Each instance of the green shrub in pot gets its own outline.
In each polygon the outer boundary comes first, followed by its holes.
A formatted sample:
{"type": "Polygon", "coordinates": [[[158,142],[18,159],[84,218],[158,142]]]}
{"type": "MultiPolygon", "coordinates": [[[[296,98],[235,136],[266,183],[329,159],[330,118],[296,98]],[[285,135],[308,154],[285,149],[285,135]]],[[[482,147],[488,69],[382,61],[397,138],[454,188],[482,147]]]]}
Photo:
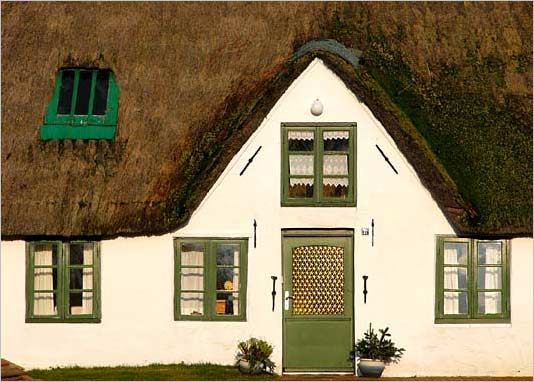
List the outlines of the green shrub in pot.
{"type": "Polygon", "coordinates": [[[389,328],[379,329],[380,336],[375,332],[370,323],[368,331],[365,332],[363,338],[358,340],[351,354],[351,359],[359,358],[358,369],[363,376],[376,377],[380,377],[386,364],[398,362],[406,349],[396,347],[394,342],[390,339],[391,335],[388,332],[389,328]]]}

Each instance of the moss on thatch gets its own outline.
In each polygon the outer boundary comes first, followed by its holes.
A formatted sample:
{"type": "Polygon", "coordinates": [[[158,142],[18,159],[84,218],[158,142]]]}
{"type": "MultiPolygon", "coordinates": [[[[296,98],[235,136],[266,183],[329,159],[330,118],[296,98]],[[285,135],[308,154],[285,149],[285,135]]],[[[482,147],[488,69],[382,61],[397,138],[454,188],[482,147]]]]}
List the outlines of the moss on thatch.
{"type": "Polygon", "coordinates": [[[9,238],[39,235],[108,237],[169,232],[183,225],[227,164],[290,83],[315,55],[321,57],[373,111],[392,135],[459,233],[479,235],[520,235],[532,232],[532,125],[531,102],[532,54],[531,3],[462,4],[278,3],[2,3],[2,8],[2,233],[9,238]],[[39,143],[38,130],[51,94],[57,69],[66,65],[89,65],[113,69],[120,89],[118,134],[114,142],[73,141],[39,143]],[[332,52],[314,50],[288,61],[298,47],[315,38],[333,38],[364,53],[360,71],[332,52]]]}

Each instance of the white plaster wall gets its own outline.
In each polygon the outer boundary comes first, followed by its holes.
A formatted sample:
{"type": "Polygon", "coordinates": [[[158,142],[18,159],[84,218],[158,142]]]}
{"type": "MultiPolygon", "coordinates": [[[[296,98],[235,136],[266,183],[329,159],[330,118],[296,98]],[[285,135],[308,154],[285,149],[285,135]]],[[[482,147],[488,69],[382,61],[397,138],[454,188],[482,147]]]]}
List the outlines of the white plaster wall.
{"type": "Polygon", "coordinates": [[[533,239],[513,239],[511,246],[511,324],[475,325],[434,325],[435,234],[453,234],[453,230],[430,195],[380,124],[369,111],[320,60],[315,60],[292,85],[230,164],[185,227],[172,235],[102,241],[102,322],[98,324],[24,324],[24,242],[3,242],[1,258],[2,286],[2,356],[27,367],[75,364],[86,365],[141,364],[156,362],[199,362],[232,363],[238,340],[252,335],[265,338],[275,345],[274,360],[281,365],[282,336],[281,285],[279,281],[276,310],[271,312],[271,275],[281,276],[281,228],[353,228],[355,232],[355,334],[360,337],[371,321],[375,327],[389,326],[397,344],[408,349],[401,362],[386,369],[385,375],[403,376],[460,375],[532,375],[532,315],[533,239]],[[357,122],[357,207],[347,208],[280,207],[280,122],[357,122]],[[247,308],[247,322],[173,322],[173,236],[249,237],[247,308]],[[308,110],[316,97],[324,103],[324,114],[314,118],[308,110]],[[375,246],[371,247],[371,238],[360,234],[361,227],[370,227],[371,218],[375,220],[375,246]],[[398,170],[398,176],[393,172],[376,149],[375,144],[379,145],[398,170]],[[238,176],[248,159],[261,144],[262,148],[243,176],[238,176]],[[369,275],[367,304],[362,304],[362,277],[369,275]],[[257,249],[252,248],[252,219],[257,219],[257,249]]]}

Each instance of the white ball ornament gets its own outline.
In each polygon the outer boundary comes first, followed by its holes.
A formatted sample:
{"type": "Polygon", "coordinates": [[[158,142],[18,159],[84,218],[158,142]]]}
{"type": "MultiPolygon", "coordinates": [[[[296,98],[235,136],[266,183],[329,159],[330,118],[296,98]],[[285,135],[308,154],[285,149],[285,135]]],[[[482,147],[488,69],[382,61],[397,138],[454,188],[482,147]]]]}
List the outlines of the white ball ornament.
{"type": "Polygon", "coordinates": [[[311,111],[312,115],[317,116],[321,115],[323,112],[323,105],[319,99],[315,99],[317,100],[313,101],[310,111],[311,111]]]}

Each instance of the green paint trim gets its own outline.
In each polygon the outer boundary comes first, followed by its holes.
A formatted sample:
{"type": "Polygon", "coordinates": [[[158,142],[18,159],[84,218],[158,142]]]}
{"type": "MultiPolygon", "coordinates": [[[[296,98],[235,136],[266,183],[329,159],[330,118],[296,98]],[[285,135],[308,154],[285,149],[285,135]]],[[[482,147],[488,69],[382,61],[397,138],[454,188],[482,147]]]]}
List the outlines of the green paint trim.
{"type": "Polygon", "coordinates": [[[40,136],[41,140],[62,139],[114,139],[116,132],[116,126],[88,125],[82,127],[69,125],[42,125],[40,131],[40,136]]]}
{"type": "Polygon", "coordinates": [[[320,207],[356,207],[356,157],[357,159],[356,146],[357,134],[356,123],[350,122],[328,123],[281,123],[281,202],[281,206],[286,207],[307,207],[311,206],[320,207]],[[307,131],[314,132],[314,147],[313,151],[291,151],[291,154],[314,156],[314,175],[289,175],[289,160],[288,131],[307,131]],[[348,175],[328,176],[323,175],[323,157],[328,154],[347,155],[348,167],[348,175]],[[349,131],[349,147],[347,151],[325,151],[323,144],[323,131],[349,131]],[[347,178],[349,182],[348,195],[346,199],[333,197],[325,197],[323,194],[323,178],[347,178]],[[313,193],[313,197],[307,198],[301,198],[289,197],[289,178],[313,178],[314,182],[313,193]]]}
{"type": "Polygon", "coordinates": [[[436,277],[435,300],[435,323],[511,323],[510,292],[509,240],[481,240],[442,235],[436,235],[436,277]],[[444,282],[444,261],[444,244],[447,242],[458,242],[467,244],[467,266],[459,266],[467,269],[467,289],[454,289],[459,290],[467,291],[467,295],[468,313],[454,315],[448,314],[444,314],[443,308],[444,304],[444,292],[453,289],[444,289],[444,282]],[[497,314],[482,314],[478,313],[478,291],[486,291],[490,289],[478,290],[478,244],[482,242],[501,243],[501,250],[502,261],[501,265],[491,265],[502,268],[501,277],[501,289],[491,289],[490,291],[501,291],[501,313],[497,314]]]}
{"type": "MultiPolygon", "coordinates": [[[[101,278],[100,267],[101,263],[100,256],[100,242],[88,241],[73,241],[69,242],[53,241],[38,241],[34,242],[26,242],[26,323],[97,323],[101,322],[101,278]],[[93,314],[75,315],[70,314],[68,309],[70,292],[79,290],[69,288],[70,269],[78,268],[83,269],[92,267],[93,271],[93,289],[90,290],[93,295],[93,314]],[[55,290],[56,296],[57,315],[46,315],[40,316],[33,314],[34,300],[35,293],[43,292],[34,289],[34,270],[37,268],[57,268],[57,286],[55,290]],[[70,267],[68,263],[69,256],[70,244],[77,243],[91,243],[93,246],[93,266],[70,267]],[[36,244],[50,244],[56,246],[57,250],[57,266],[34,266],[34,253],[36,244]]],[[[90,291],[87,289],[83,291],[90,291]]]]}
{"type": "Polygon", "coordinates": [[[52,99],[47,107],[43,125],[40,128],[40,140],[61,139],[111,139],[115,138],[117,121],[119,89],[116,83],[113,73],[109,70],[108,93],[106,111],[106,115],[94,115],[93,112],[97,74],[99,69],[68,68],[59,70],[57,77],[52,99]],[[74,115],[80,72],[87,71],[91,72],[92,78],[87,115],[74,115]],[[73,90],[71,100],[70,113],[65,115],[57,114],[57,109],[63,74],[66,70],[74,72],[73,90]]]}
{"type": "Polygon", "coordinates": [[[181,238],[174,238],[174,291],[173,295],[174,317],[174,321],[246,321],[247,272],[248,248],[248,238],[181,238]],[[215,310],[216,302],[216,282],[217,268],[234,268],[239,270],[239,277],[240,283],[238,292],[239,308],[239,314],[234,316],[218,315],[215,310]],[[185,266],[182,268],[203,268],[204,286],[203,291],[181,290],[181,243],[202,243],[204,248],[203,266],[185,266]],[[203,316],[182,315],[180,312],[180,296],[182,292],[203,293],[203,316]],[[224,267],[216,265],[216,254],[217,244],[238,244],[240,249],[239,266],[228,266],[224,267]]]}

